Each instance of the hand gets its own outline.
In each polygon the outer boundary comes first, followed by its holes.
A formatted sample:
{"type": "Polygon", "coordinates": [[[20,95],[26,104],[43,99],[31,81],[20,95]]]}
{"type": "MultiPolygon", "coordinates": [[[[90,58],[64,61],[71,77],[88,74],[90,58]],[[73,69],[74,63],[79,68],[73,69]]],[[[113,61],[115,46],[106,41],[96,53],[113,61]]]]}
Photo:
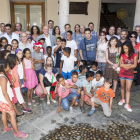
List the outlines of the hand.
{"type": "Polygon", "coordinates": [[[57,113],[59,113],[61,111],[61,107],[59,107],[56,112],[57,113]]]}
{"type": "Polygon", "coordinates": [[[24,81],[27,82],[29,80],[25,77],[24,76],[24,81]]]}
{"type": "Polygon", "coordinates": [[[45,88],[44,91],[43,89],[44,94],[48,95],[47,91],[46,90],[45,88]]]}
{"type": "Polygon", "coordinates": [[[11,104],[9,104],[10,109],[13,110],[14,110],[12,102],[11,104]]]}
{"type": "Polygon", "coordinates": [[[69,85],[65,85],[65,88],[71,88],[71,86],[69,85]]]}
{"type": "Polygon", "coordinates": [[[118,64],[113,64],[115,70],[116,68],[117,70],[118,64]]]}
{"type": "Polygon", "coordinates": [[[138,60],[138,63],[140,63],[140,60],[138,60]]]}
{"type": "Polygon", "coordinates": [[[111,113],[112,113],[112,109],[110,108],[111,113]]]}
{"type": "Polygon", "coordinates": [[[9,72],[12,76],[12,70],[9,70],[9,72]]]}
{"type": "Polygon", "coordinates": [[[97,94],[93,97],[97,98],[99,96],[97,94]]]}

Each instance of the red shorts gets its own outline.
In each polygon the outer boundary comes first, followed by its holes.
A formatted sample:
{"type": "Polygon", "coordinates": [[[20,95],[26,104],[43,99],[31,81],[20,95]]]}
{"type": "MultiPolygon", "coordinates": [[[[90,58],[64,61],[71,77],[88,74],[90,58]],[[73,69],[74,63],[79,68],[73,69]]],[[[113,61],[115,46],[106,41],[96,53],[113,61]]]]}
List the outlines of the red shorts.
{"type": "Polygon", "coordinates": [[[86,95],[84,97],[84,101],[86,101],[91,98],[92,97],[90,97],[86,95]]]}

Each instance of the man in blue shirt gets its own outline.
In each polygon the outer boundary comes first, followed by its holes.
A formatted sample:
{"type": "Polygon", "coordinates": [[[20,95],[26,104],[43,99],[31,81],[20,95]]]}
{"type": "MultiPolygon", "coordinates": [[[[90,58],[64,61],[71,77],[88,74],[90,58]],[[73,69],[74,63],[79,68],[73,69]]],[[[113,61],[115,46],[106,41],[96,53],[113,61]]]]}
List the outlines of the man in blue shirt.
{"type": "Polygon", "coordinates": [[[93,22],[90,22],[88,25],[88,27],[91,31],[91,35],[98,38],[98,34],[95,30],[94,32],[94,26],[93,22]]]}
{"type": "Polygon", "coordinates": [[[71,25],[69,24],[65,24],[64,28],[65,26],[65,32],[60,35],[62,35],[64,39],[66,39],[66,35],[67,31],[70,31],[71,29],[71,25]]]}
{"type": "Polygon", "coordinates": [[[82,60],[91,61],[95,61],[96,57],[96,53],[97,41],[98,41],[97,37],[91,35],[91,30],[88,28],[86,28],[85,31],[85,38],[81,40],[79,47],[79,50],[80,56],[82,60]]]}

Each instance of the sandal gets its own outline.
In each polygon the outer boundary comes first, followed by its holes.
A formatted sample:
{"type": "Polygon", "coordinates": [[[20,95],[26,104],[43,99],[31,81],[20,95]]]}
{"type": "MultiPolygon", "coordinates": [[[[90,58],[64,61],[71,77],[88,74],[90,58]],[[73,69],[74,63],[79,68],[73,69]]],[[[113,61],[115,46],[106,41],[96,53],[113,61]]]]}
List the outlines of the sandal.
{"type": "Polygon", "coordinates": [[[47,104],[50,105],[50,100],[47,100],[47,104]]]}
{"type": "Polygon", "coordinates": [[[8,127],[6,128],[3,129],[4,132],[13,131],[13,127],[8,127]]]}
{"type": "Polygon", "coordinates": [[[55,103],[56,103],[56,100],[53,99],[52,102],[55,103]]]}
{"type": "Polygon", "coordinates": [[[25,138],[29,135],[25,133],[19,131],[18,133],[14,133],[14,136],[17,137],[21,138],[25,138]]]}

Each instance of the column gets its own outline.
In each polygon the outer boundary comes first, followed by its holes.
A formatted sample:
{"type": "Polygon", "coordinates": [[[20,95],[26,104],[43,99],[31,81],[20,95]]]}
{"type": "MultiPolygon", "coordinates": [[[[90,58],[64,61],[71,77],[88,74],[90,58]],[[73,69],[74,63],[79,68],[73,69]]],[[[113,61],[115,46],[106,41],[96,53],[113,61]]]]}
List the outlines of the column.
{"type": "Polygon", "coordinates": [[[61,33],[65,32],[64,25],[68,23],[69,23],[69,0],[59,0],[59,25],[61,32],[61,33]]]}
{"type": "Polygon", "coordinates": [[[135,26],[136,25],[140,25],[140,0],[136,0],[136,6],[135,11],[134,24],[134,28],[135,26]]]}

